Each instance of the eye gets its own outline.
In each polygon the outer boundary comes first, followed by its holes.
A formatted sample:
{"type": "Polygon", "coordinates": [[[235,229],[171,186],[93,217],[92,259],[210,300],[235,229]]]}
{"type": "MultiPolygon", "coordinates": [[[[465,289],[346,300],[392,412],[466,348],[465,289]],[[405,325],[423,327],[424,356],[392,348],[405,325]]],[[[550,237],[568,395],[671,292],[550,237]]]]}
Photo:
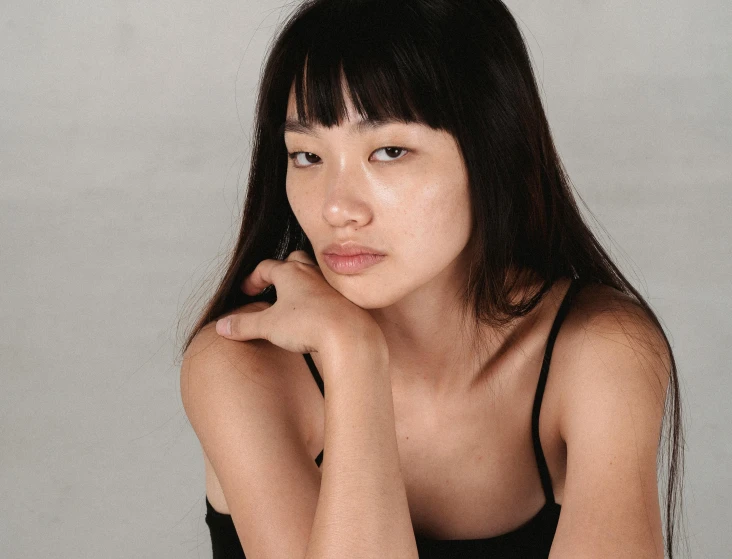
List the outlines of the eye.
{"type": "MultiPolygon", "coordinates": [[[[398,152],[405,153],[408,151],[404,148],[400,147],[385,147],[377,150],[373,153],[376,153],[380,151],[385,150],[385,152],[391,151],[392,155],[395,151],[398,152]]],[[[387,161],[391,161],[402,158],[400,157],[395,157],[392,159],[387,159],[387,161]]]]}
{"type": "Polygon", "coordinates": [[[303,165],[301,161],[296,160],[299,155],[304,155],[306,160],[310,157],[318,158],[318,156],[312,153],[308,152],[291,152],[293,153],[288,153],[288,157],[295,162],[295,167],[299,168],[304,167],[308,167],[312,165],[303,165]]]}
{"type": "MultiPolygon", "coordinates": [[[[309,152],[295,151],[297,152],[288,153],[288,157],[295,162],[295,168],[307,168],[318,162],[313,159],[321,159],[316,154],[309,152]],[[299,159],[297,158],[302,155],[303,157],[299,159]]],[[[388,154],[387,160],[378,160],[382,162],[394,161],[402,158],[400,155],[409,151],[405,148],[394,146],[390,146],[377,149],[374,153],[382,151],[388,154]],[[390,157],[396,152],[398,152],[395,157],[390,157]]]]}

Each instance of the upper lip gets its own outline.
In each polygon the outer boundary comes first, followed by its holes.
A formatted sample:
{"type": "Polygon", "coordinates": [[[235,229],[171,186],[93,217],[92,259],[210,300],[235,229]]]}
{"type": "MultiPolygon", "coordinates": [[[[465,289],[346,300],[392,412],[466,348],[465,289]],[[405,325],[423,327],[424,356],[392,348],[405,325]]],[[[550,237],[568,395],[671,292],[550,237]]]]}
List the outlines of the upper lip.
{"type": "Polygon", "coordinates": [[[363,254],[370,254],[381,255],[383,254],[376,249],[353,242],[348,242],[344,243],[333,243],[327,246],[323,250],[323,254],[332,254],[344,256],[353,256],[363,254]]]}

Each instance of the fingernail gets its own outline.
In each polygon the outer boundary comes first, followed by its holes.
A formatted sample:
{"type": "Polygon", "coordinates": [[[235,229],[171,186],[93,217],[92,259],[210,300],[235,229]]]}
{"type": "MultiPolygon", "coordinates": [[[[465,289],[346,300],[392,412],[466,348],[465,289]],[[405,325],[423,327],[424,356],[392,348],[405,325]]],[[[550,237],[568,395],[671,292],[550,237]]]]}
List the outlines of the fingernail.
{"type": "Polygon", "coordinates": [[[223,335],[231,335],[231,317],[227,317],[221,319],[217,321],[216,326],[216,330],[218,334],[223,335]]]}

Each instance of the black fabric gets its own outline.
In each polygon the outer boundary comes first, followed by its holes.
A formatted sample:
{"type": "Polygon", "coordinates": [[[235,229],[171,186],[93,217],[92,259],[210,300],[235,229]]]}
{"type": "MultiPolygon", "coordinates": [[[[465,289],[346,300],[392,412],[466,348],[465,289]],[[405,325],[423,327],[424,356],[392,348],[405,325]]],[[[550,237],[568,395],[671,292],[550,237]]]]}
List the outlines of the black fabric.
{"type": "Polygon", "coordinates": [[[303,354],[303,356],[308,365],[312,375],[314,377],[315,381],[318,386],[321,393],[324,397],[324,382],[321,377],[317,368],[310,354],[309,353],[303,354]]]}
{"type": "MultiPolygon", "coordinates": [[[[544,507],[531,519],[520,527],[510,532],[490,538],[467,540],[435,540],[415,534],[418,551],[420,559],[441,559],[459,557],[464,559],[479,558],[521,559],[548,558],[562,507],[555,502],[550,476],[539,438],[539,419],[541,404],[547,380],[553,347],[560,327],[570,307],[571,301],[580,286],[580,279],[574,278],[571,283],[556,315],[548,338],[532,409],[531,425],[533,445],[539,473],[546,500],[544,507]]],[[[245,556],[230,515],[217,512],[206,497],[207,512],[205,519],[210,531],[214,559],[239,559],[245,556]]],[[[310,354],[303,354],[320,391],[324,396],[324,384],[310,354]]],[[[319,467],[322,462],[324,449],[315,460],[319,467]]]]}

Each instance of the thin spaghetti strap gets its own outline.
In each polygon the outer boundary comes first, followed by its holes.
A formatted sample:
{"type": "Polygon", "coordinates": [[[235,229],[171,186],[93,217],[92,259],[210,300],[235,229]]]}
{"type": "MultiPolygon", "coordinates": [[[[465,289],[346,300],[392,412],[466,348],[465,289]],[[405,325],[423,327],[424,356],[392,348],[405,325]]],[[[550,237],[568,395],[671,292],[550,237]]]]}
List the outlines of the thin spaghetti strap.
{"type": "Polygon", "coordinates": [[[309,352],[303,355],[308,365],[312,375],[315,380],[322,395],[324,396],[324,383],[314,362],[309,352]]]}
{"type": "MultiPolygon", "coordinates": [[[[314,362],[309,352],[302,355],[306,361],[308,365],[312,375],[315,380],[322,395],[324,396],[324,383],[314,362]]],[[[324,453],[324,448],[316,458],[315,462],[318,467],[320,467],[323,459],[324,453]]]]}
{"type": "Polygon", "coordinates": [[[569,310],[571,301],[578,290],[582,281],[578,278],[572,278],[571,283],[562,301],[554,320],[547,342],[532,410],[532,439],[543,490],[548,504],[554,504],[555,501],[551,483],[551,479],[542,448],[539,435],[539,420],[541,404],[548,376],[550,362],[555,341],[560,327],[569,310]]]}

